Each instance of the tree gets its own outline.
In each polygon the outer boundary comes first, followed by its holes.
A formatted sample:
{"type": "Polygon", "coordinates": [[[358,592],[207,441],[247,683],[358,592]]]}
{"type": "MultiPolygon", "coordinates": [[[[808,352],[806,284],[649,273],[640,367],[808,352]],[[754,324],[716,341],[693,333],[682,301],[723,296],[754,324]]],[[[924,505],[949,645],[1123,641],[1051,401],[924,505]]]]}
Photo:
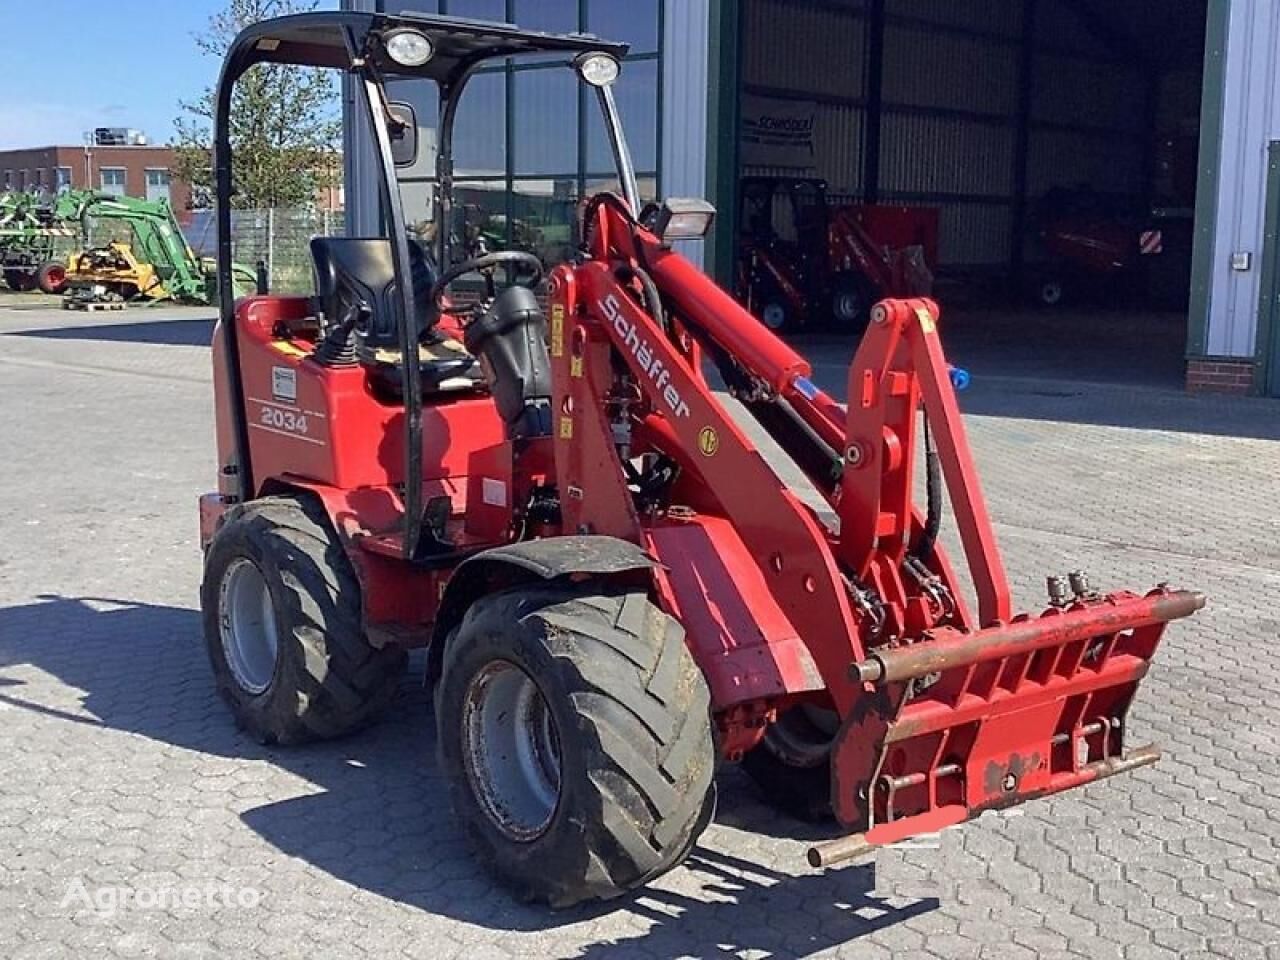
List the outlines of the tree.
{"type": "MultiPolygon", "coordinates": [[[[274,64],[258,64],[239,79],[232,97],[230,124],[235,192],[231,204],[244,209],[303,206],[313,203],[318,190],[333,185],[340,175],[341,118],[333,71],[274,64]]],[[[216,90],[211,86],[195,101],[179,101],[180,114],[175,120],[175,174],[192,185],[195,205],[208,205],[213,195],[212,132],[216,90]]],[[[237,34],[248,25],[272,17],[314,9],[315,3],[300,0],[227,0],[227,7],[210,17],[207,30],[193,38],[201,54],[221,61],[237,34]]]]}

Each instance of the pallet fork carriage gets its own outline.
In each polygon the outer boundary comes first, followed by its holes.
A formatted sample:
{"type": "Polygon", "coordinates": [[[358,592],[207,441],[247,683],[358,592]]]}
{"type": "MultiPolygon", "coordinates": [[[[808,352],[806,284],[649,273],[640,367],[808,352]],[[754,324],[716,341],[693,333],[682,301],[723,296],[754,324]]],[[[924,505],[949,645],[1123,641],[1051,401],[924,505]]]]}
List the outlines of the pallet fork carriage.
{"type": "Polygon", "coordinates": [[[740,760],[774,803],[830,823],[831,840],[809,851],[817,866],[1153,761],[1155,748],[1126,750],[1126,715],[1167,623],[1201,607],[1201,596],[1160,586],[1145,594],[1096,592],[1082,574],[1054,584],[1050,607],[1039,616],[1015,615],[939,339],[939,307],[926,299],[879,302],[849,372],[847,405],[816,387],[809,364],[672,249],[672,241],[704,235],[715,212],[701,200],[642,205],[612,90],[626,47],[581,34],[558,36],[465,19],[342,12],[295,15],[251,26],[232,46],[219,87],[216,135],[221,315],[214,342],[220,490],[201,499],[205,636],[217,683],[239,723],[263,740],[284,743],[344,734],[371,720],[393,695],[408,647],[427,645],[440,761],[460,821],[498,877],[520,895],[557,905],[624,894],[681,862],[713,815],[715,767],[740,760]],[[262,61],[346,70],[373,132],[386,237],[315,239],[317,297],[231,297],[229,102],[236,79],[262,61]],[[525,55],[564,57],[597,95],[616,162],[619,191],[596,194],[583,205],[580,256],[550,271],[540,300],[542,264],[514,250],[458,262],[452,235],[452,129],[466,81],[485,63],[525,55]],[[387,81],[433,83],[440,93],[435,250],[426,252],[408,235],[396,181],[397,161],[416,154],[416,119],[388,96],[387,81]],[[816,511],[785,485],[707,382],[707,364],[824,497],[830,513],[816,511]],[[938,542],[945,492],[969,575],[961,580],[938,542]],[[452,283],[475,272],[487,279],[487,295],[465,307],[449,296],[452,283]],[[917,506],[913,481],[922,450],[928,497],[917,506]],[[500,290],[498,270],[513,270],[517,282],[500,290]]]}

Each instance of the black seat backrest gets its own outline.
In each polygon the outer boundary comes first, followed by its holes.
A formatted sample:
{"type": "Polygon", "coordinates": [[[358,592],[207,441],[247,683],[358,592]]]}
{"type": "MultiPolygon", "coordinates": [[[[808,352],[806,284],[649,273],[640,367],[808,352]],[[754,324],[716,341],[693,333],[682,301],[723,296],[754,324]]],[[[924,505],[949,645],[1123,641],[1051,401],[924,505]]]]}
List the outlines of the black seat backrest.
{"type": "Polygon", "coordinates": [[[315,237],[310,244],[313,259],[317,294],[327,323],[339,323],[353,307],[366,306],[370,313],[364,339],[371,345],[393,346],[396,342],[394,293],[395,289],[395,272],[390,241],[382,238],[353,238],[315,237]]]}
{"type": "MultiPolygon", "coordinates": [[[[314,265],[316,289],[327,323],[339,322],[353,306],[365,304],[371,312],[367,328],[360,336],[367,348],[394,348],[399,345],[395,324],[396,296],[394,262],[390,240],[383,238],[315,237],[310,244],[314,265]]],[[[411,275],[420,330],[424,329],[434,318],[429,298],[437,274],[419,243],[411,239],[409,243],[411,275]]]]}

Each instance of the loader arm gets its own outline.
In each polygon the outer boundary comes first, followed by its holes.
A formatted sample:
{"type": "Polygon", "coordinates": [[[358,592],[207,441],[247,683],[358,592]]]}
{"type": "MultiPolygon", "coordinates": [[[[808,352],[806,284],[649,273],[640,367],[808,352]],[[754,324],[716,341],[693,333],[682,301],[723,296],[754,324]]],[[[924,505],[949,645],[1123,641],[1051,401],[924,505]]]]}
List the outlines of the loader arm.
{"type": "Polygon", "coordinates": [[[621,356],[665,425],[666,449],[699,450],[701,481],[712,491],[782,610],[809,648],[828,691],[843,713],[851,708],[860,691],[847,672],[849,664],[863,655],[855,620],[824,526],[779,479],[681,351],[602,262],[590,262],[574,270],[558,269],[552,280],[551,352],[556,375],[556,452],[564,527],[579,533],[604,533],[645,545],[641,522],[621,470],[614,425],[606,410],[614,396],[614,358],[621,356]],[[846,638],[846,643],[818,641],[823,635],[846,638]]]}
{"type": "Polygon", "coordinates": [[[80,204],[80,214],[87,235],[90,220],[120,221],[129,225],[138,244],[137,258],[156,267],[170,299],[204,302],[208,300],[207,283],[201,263],[188,245],[168,202],[102,195],[89,195],[80,204]]]}
{"type": "MultiPolygon", "coordinates": [[[[1204,605],[1201,596],[1159,587],[1147,594],[1094,592],[1082,575],[1041,616],[1016,615],[938,335],[939,308],[928,300],[882,301],[850,368],[846,406],[813,385],[809,364],[646,227],[635,223],[623,201],[595,199],[586,210],[587,259],[556,271],[552,284],[551,351],[555,374],[556,456],[565,528],[579,533],[602,532],[661,549],[672,524],[701,525],[706,540],[727,557],[744,548],[755,571],[711,584],[721,608],[745,607],[759,624],[787,621],[782,629],[757,628],[750,618],[704,619],[686,629],[721,710],[737,719],[720,725],[735,757],[783,710],[814,699],[813,689],[787,676],[777,652],[771,661],[781,678],[772,690],[735,675],[736,688],[717,681],[722,661],[751,646],[753,631],[784,638],[791,627],[821,676],[821,699],[838,713],[841,727],[831,744],[831,808],[851,835],[814,851],[813,861],[823,864],[1019,802],[1079,785],[1155,760],[1158,750],[1124,751],[1127,712],[1167,623],[1204,605]],[[840,522],[828,523],[796,497],[734,421],[702,376],[701,357],[714,358],[729,388],[812,481],[840,522]],[[678,487],[687,503],[645,502],[627,464],[649,452],[671,458],[690,477],[678,487]],[[974,617],[964,596],[967,591],[935,537],[944,481],[977,603],[974,617]],[[929,501],[923,510],[912,499],[920,433],[928,429],[929,501]],[[697,635],[710,623],[717,636],[697,635]]],[[[686,558],[673,554],[659,588],[665,590],[686,558]]]]}

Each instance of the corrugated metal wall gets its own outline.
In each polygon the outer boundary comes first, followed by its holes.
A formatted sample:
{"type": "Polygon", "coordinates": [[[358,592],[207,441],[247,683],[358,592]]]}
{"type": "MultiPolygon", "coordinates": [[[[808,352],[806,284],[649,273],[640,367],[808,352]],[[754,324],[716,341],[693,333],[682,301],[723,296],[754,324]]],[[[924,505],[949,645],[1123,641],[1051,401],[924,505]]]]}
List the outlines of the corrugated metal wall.
{"type": "MultiPolygon", "coordinates": [[[[663,96],[661,176],[663,196],[707,198],[707,157],[702,145],[707,142],[707,100],[709,36],[709,0],[666,0],[664,11],[663,62],[663,96]]],[[[703,265],[704,245],[701,241],[678,244],[680,252],[699,266],[703,265]]]]}
{"type": "Polygon", "coordinates": [[[1096,53],[1099,45],[1098,38],[1091,33],[1075,11],[1067,4],[1059,2],[1045,2],[1039,4],[1036,13],[1039,41],[1042,49],[1046,50],[1085,55],[1096,53]]]}
{"type": "Polygon", "coordinates": [[[1018,104],[1019,37],[1021,29],[1021,2],[1009,0],[987,4],[961,4],[912,0],[888,0],[886,7],[884,94],[881,158],[882,201],[918,202],[941,208],[939,249],[943,266],[993,266],[1007,263],[1014,173],[1014,126],[1018,104]]]}
{"type": "MultiPolygon", "coordinates": [[[[770,96],[816,101],[815,140],[816,167],[808,172],[826,178],[833,194],[858,194],[862,188],[862,151],[864,142],[866,59],[866,30],[862,3],[798,5],[794,0],[746,0],[743,12],[743,77],[746,90],[770,96]]],[[[744,170],[745,175],[794,175],[796,170],[752,165],[744,170]]]]}
{"type": "Polygon", "coordinates": [[[1276,79],[1280,72],[1280,6],[1272,0],[1234,0],[1230,5],[1227,45],[1217,201],[1205,353],[1210,356],[1253,357],[1257,348],[1261,271],[1269,142],[1280,140],[1280,93],[1276,79]],[[1252,252],[1255,263],[1249,271],[1232,271],[1230,264],[1232,252],[1252,252]]]}
{"type": "MultiPolygon", "coordinates": [[[[938,206],[941,211],[940,256],[944,267],[1004,268],[1011,258],[1016,183],[1023,1],[958,2],[950,0],[886,0],[880,171],[880,202],[938,206]]],[[[1039,0],[1038,8],[1028,154],[1028,187],[1031,200],[1051,188],[1086,184],[1116,192],[1137,191],[1142,187],[1146,89],[1140,71],[1099,54],[1100,46],[1063,0],[1039,0]]],[[[869,20],[865,5],[798,0],[744,0],[743,88],[750,92],[816,102],[815,167],[806,172],[827,179],[835,195],[858,196],[863,189],[869,20]]],[[[752,167],[751,174],[796,172],[752,167]]]]}
{"type": "Polygon", "coordinates": [[[1041,53],[1035,58],[1028,192],[1034,197],[1053,187],[1089,186],[1102,192],[1135,193],[1143,189],[1143,162],[1147,139],[1146,80],[1142,72],[1132,66],[1098,60],[1096,50],[1091,54],[1041,53]]]}
{"type": "Polygon", "coordinates": [[[865,31],[861,5],[835,6],[797,3],[792,0],[747,0],[743,13],[743,28],[746,41],[743,53],[743,77],[747,84],[845,98],[862,97],[865,74],[865,31]]]}

